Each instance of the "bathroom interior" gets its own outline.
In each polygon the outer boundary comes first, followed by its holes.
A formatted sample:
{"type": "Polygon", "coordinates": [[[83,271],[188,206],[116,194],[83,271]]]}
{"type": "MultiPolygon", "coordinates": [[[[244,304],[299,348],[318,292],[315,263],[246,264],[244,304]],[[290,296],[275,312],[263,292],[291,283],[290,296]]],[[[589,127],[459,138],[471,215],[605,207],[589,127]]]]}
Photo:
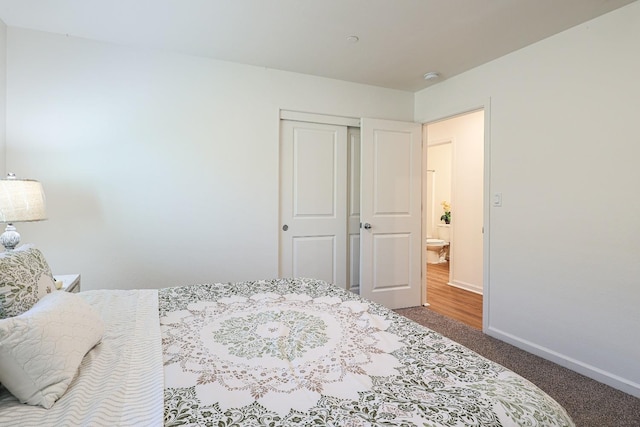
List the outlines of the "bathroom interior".
{"type": "Polygon", "coordinates": [[[479,110],[426,125],[427,152],[424,179],[426,214],[424,218],[427,237],[425,244],[426,256],[427,302],[432,310],[461,321],[482,330],[483,235],[484,143],[484,110],[479,110]]]}

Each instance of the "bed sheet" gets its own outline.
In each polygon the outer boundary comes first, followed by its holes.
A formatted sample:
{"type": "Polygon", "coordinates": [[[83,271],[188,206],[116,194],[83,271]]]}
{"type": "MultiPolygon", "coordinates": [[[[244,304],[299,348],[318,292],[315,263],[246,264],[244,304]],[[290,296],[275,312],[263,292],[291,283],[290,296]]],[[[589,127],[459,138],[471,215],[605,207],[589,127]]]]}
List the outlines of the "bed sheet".
{"type": "Polygon", "coordinates": [[[165,375],[165,425],[237,425],[276,426],[285,425],[358,426],[573,426],[571,419],[560,405],[529,381],[460,345],[389,310],[322,281],[307,279],[280,279],[227,284],[196,285],[159,290],[159,305],[165,375]]]}

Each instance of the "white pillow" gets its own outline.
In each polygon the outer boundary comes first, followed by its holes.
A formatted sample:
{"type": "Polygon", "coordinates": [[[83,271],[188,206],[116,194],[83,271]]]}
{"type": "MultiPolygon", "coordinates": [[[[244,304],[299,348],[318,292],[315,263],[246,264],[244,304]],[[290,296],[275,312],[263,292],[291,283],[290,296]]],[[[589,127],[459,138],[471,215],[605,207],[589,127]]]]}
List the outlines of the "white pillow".
{"type": "Polygon", "coordinates": [[[48,409],[64,394],[74,377],[85,354],[100,341],[104,332],[104,324],[98,313],[78,295],[62,291],[57,291],[45,296],[26,312],[16,317],[0,320],[0,382],[23,403],[41,406],[48,409]]]}

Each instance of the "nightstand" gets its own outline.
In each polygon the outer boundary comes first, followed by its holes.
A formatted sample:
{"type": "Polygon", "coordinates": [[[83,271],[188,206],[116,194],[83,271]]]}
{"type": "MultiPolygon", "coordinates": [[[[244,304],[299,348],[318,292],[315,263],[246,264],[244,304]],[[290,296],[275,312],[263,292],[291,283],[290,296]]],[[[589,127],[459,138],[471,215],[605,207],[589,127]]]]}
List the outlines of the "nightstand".
{"type": "Polygon", "coordinates": [[[63,283],[61,290],[68,292],[75,293],[80,292],[81,285],[80,280],[80,274],[72,274],[68,275],[54,275],[54,279],[60,281],[63,283]]]}

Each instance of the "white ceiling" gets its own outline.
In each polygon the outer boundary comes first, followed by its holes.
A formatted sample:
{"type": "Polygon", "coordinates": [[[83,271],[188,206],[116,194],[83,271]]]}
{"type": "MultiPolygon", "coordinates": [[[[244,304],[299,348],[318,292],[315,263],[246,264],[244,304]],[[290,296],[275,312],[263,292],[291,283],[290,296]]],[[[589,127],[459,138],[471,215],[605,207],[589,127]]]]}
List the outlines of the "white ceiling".
{"type": "Polygon", "coordinates": [[[134,46],[162,49],[230,61],[415,92],[436,82],[423,80],[425,72],[436,71],[445,79],[630,3],[635,0],[46,0],[0,0],[0,19],[8,25],[134,46]],[[351,34],[360,38],[356,44],[346,41],[351,34]]]}

